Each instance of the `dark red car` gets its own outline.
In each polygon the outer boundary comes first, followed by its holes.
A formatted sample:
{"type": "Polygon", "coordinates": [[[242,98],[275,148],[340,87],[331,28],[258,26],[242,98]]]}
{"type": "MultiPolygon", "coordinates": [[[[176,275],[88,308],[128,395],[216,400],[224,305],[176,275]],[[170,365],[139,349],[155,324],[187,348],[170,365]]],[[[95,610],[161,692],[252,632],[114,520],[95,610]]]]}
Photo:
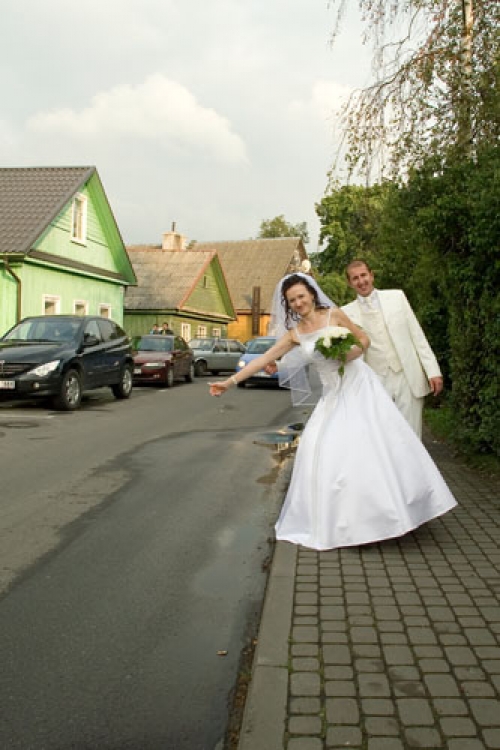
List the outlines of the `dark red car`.
{"type": "Polygon", "coordinates": [[[191,349],[182,337],[174,335],[146,335],[133,337],[132,347],[134,363],[133,374],[133,380],[135,385],[150,384],[171,388],[176,380],[184,380],[189,383],[193,381],[194,375],[194,356],[191,349]]]}

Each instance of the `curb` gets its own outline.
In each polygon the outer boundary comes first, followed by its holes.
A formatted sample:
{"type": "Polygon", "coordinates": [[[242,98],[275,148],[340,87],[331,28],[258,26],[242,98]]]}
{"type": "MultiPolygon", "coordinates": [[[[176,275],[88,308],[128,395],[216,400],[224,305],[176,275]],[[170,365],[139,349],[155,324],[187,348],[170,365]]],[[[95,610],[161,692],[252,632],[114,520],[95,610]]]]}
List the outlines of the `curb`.
{"type": "Polygon", "coordinates": [[[266,593],[255,655],[249,692],[244,711],[238,750],[275,750],[282,745],[284,732],[286,727],[289,667],[289,639],[292,622],[296,565],[298,549],[295,545],[285,542],[276,542],[268,586],[266,593]]]}

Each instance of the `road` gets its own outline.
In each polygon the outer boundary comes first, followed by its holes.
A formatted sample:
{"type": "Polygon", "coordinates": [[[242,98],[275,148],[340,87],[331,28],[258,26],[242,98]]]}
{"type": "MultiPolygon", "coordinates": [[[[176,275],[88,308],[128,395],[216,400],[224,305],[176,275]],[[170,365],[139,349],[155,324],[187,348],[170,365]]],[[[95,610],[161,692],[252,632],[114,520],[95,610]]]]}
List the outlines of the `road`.
{"type": "Polygon", "coordinates": [[[272,528],[282,498],[278,454],[261,444],[261,435],[298,419],[285,392],[257,388],[230,391],[222,400],[208,397],[207,379],[196,379],[193,384],[178,384],[171,390],[136,389],[128,402],[116,402],[106,390],[93,393],[77,413],[61,414],[36,404],[0,404],[0,457],[1,479],[0,520],[0,747],[12,750],[218,750],[223,747],[231,691],[235,683],[241,651],[256,630],[265,584],[265,562],[271,551],[272,528]]]}

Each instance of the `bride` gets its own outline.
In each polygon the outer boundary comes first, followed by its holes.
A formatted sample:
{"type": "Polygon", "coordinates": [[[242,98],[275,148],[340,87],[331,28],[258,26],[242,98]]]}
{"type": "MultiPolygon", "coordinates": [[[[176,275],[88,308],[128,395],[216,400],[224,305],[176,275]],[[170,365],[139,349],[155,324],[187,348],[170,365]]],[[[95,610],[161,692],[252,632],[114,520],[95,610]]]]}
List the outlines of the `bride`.
{"type": "Polygon", "coordinates": [[[211,396],[220,396],[232,386],[280,360],[278,372],[281,384],[291,388],[294,405],[310,403],[311,393],[308,377],[308,366],[314,366],[321,382],[322,392],[300,439],[289,487],[276,527],[276,538],[318,550],[365,544],[401,536],[454,507],[456,502],[427,451],[385,391],[377,376],[361,359],[362,352],[370,345],[369,337],[326,297],[313,278],[300,272],[283,277],[277,286],[274,297],[271,325],[279,337],[277,343],[264,354],[247,364],[243,370],[225,380],[209,383],[211,396]],[[326,359],[315,347],[316,342],[329,326],[341,326],[348,329],[360,343],[347,351],[345,367],[339,360],[326,359]]]}

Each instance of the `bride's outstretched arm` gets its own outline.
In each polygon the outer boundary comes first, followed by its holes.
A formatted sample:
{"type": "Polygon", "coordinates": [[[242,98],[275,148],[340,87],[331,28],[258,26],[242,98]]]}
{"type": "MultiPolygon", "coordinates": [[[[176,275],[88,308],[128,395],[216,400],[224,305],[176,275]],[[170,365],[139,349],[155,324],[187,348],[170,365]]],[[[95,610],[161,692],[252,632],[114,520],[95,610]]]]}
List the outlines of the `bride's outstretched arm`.
{"type": "Polygon", "coordinates": [[[270,363],[275,361],[291,350],[295,344],[290,330],[266,352],[245,365],[246,366],[235,375],[231,375],[228,379],[221,381],[209,382],[210,394],[214,396],[218,396],[222,395],[232,386],[234,386],[250,377],[264,368],[270,363]]]}

